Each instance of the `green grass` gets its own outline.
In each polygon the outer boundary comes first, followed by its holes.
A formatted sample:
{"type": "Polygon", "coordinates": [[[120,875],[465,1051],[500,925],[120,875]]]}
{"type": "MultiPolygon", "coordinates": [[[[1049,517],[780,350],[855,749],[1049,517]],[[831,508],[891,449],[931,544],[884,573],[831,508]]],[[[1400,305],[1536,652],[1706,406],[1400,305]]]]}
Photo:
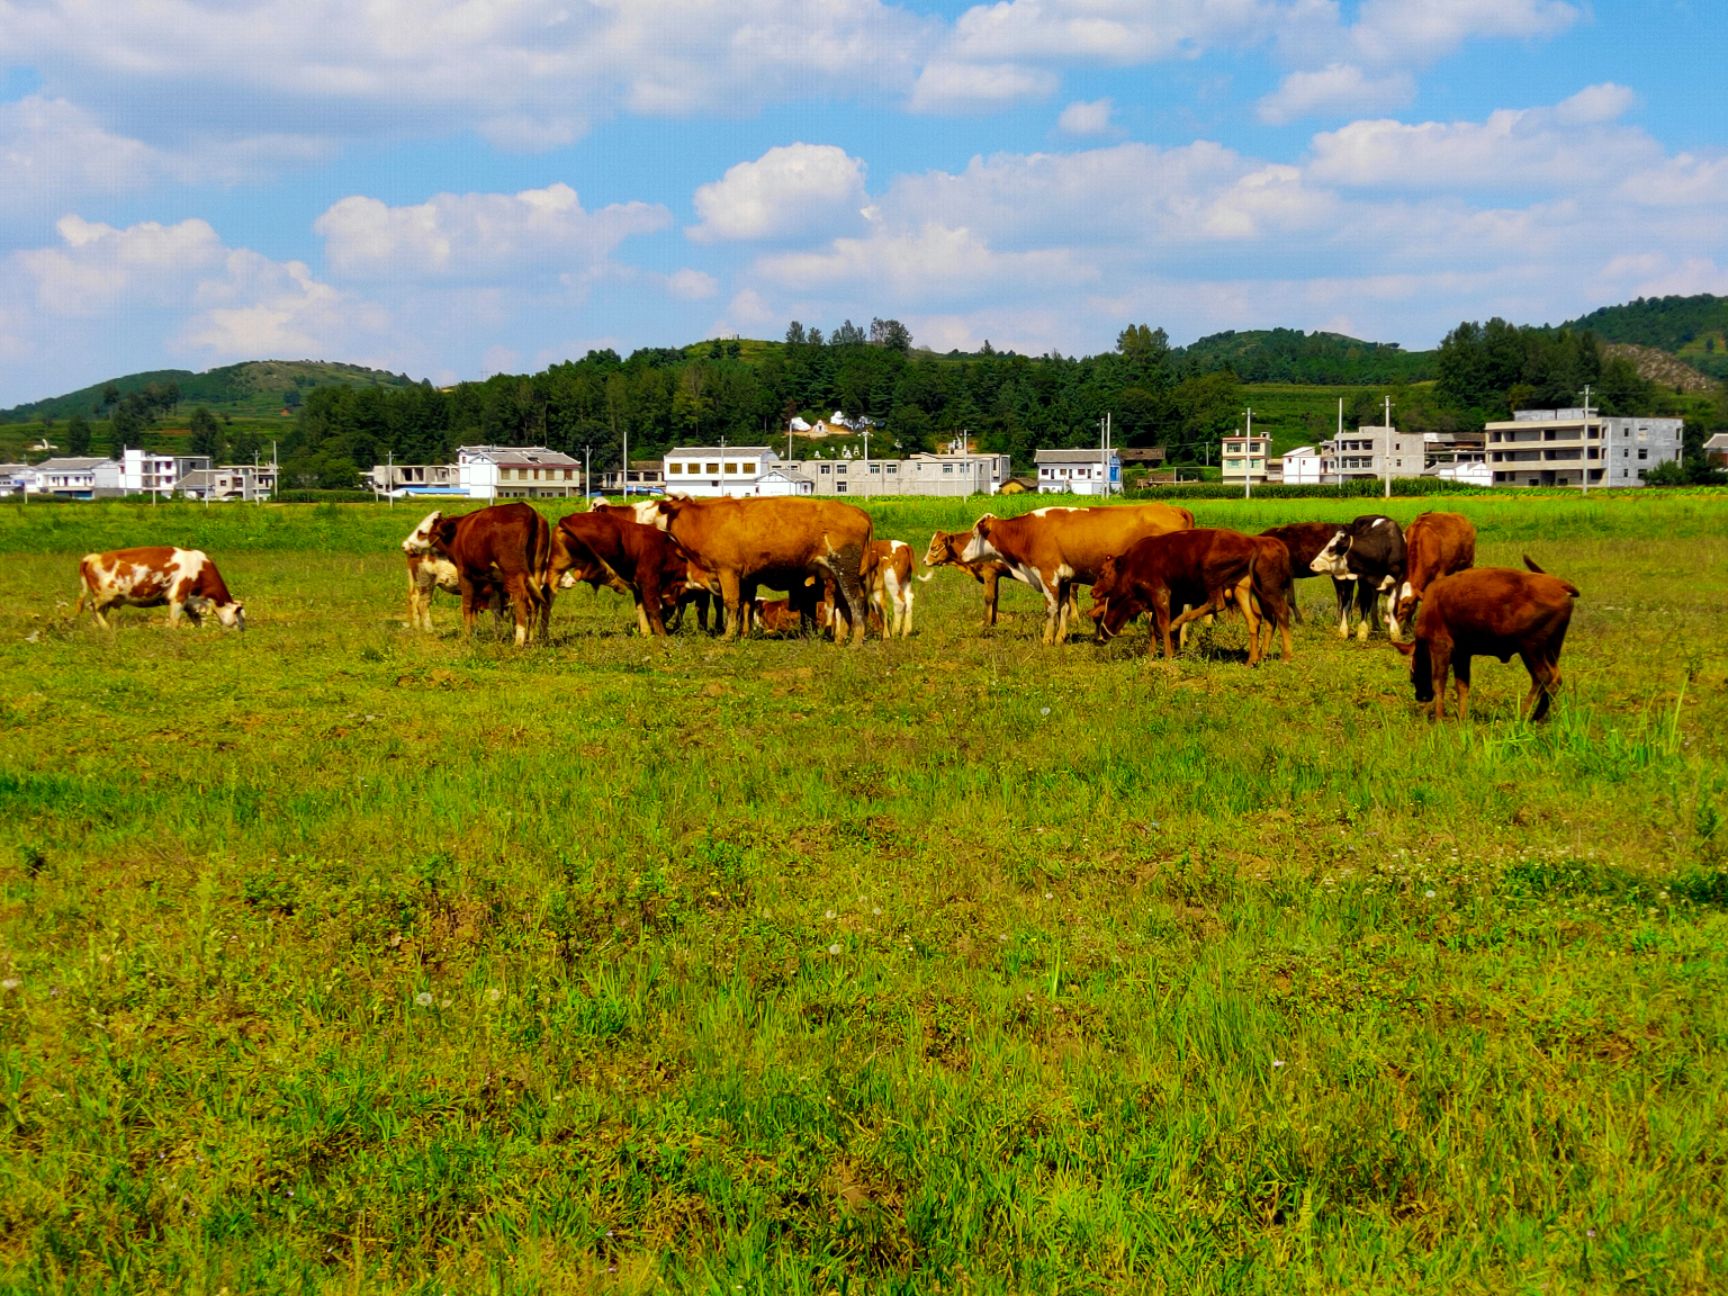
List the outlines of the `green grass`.
{"type": "MultiPolygon", "coordinates": [[[[1173,665],[1146,661],[1143,637],[1042,649],[1037,600],[1011,586],[997,630],[979,632],[977,585],[950,571],[919,587],[916,636],[855,651],[800,641],[639,640],[615,595],[565,594],[544,649],[459,639],[447,601],[431,638],[403,630],[400,541],[420,509],[100,506],[0,510],[0,814],[0,1289],[38,1292],[527,1291],[1718,1291],[1727,1285],[1728,805],[1728,535],[1720,496],[1447,499],[1478,522],[1484,564],[1530,555],[1583,588],[1564,657],[1567,686],[1549,725],[1520,724],[1521,668],[1480,663],[1470,725],[1420,720],[1400,656],[1331,635],[1314,582],[1294,661],[1246,669],[1240,625],[1224,623],[1173,665]],[[205,547],[248,606],[248,634],[166,631],[161,612],[121,612],[111,635],[69,617],[78,554],[147,539],[205,547]]],[[[878,531],[915,542],[970,521],[977,501],[875,501],[878,531]]],[[[1336,513],[1325,502],[1203,502],[1201,523],[1248,527],[1336,513]]]]}

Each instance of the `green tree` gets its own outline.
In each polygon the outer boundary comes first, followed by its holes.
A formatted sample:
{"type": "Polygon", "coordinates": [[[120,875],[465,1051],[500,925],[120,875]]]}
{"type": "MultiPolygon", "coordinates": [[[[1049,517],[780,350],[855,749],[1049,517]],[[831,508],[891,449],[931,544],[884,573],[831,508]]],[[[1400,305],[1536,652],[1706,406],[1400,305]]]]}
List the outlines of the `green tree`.
{"type": "Polygon", "coordinates": [[[213,464],[221,461],[223,453],[223,435],[221,425],[208,408],[202,405],[195,408],[189,421],[189,447],[192,454],[208,456],[213,464]]]}
{"type": "Polygon", "coordinates": [[[88,455],[92,441],[92,431],[90,423],[81,413],[75,413],[69,419],[66,426],[67,454],[76,457],[88,455]]]}

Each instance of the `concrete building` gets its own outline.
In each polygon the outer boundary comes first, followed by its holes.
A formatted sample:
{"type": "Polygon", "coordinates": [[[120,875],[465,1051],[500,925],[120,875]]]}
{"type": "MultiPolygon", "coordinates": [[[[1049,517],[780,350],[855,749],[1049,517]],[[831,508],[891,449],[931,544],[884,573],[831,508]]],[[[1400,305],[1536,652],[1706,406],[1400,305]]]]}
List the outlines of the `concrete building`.
{"type": "Polygon", "coordinates": [[[1328,455],[1320,447],[1306,445],[1292,449],[1279,458],[1268,461],[1269,480],[1286,484],[1309,485],[1319,485],[1325,483],[1328,466],[1328,455]]]}
{"type": "Polygon", "coordinates": [[[825,459],[801,461],[787,468],[812,481],[816,495],[898,495],[961,496],[996,493],[1010,477],[1011,457],[1005,454],[969,453],[915,454],[905,459],[825,459]]]}
{"type": "Polygon", "coordinates": [[[1104,495],[1121,493],[1121,459],[1116,449],[1040,449],[1035,452],[1039,493],[1069,493],[1083,495],[1104,495]]]}
{"type": "Polygon", "coordinates": [[[466,494],[455,464],[377,464],[365,475],[364,482],[378,495],[394,495],[399,498],[418,496],[460,496],[466,494]]]}
{"type": "Polygon", "coordinates": [[[1241,486],[1246,482],[1257,484],[1266,482],[1269,478],[1270,438],[1262,435],[1239,434],[1222,437],[1220,462],[1223,484],[1241,486]]]}
{"type": "Polygon", "coordinates": [[[1512,420],[1486,424],[1486,455],[1496,486],[1551,486],[1634,487],[1642,485],[1651,467],[1681,458],[1683,422],[1676,418],[1608,417],[1581,409],[1536,409],[1515,411],[1512,420]]]}
{"type": "MultiPolygon", "coordinates": [[[[1728,433],[1716,433],[1706,440],[1702,448],[1707,463],[1714,468],[1728,467],[1728,433]]],[[[4,472],[4,466],[0,466],[0,473],[4,472]]]]}
{"type": "Polygon", "coordinates": [[[275,493],[277,485],[277,469],[272,465],[225,465],[212,468],[192,470],[180,477],[176,492],[188,499],[216,502],[240,501],[255,502],[267,500],[275,493]]]}
{"type": "Polygon", "coordinates": [[[596,473],[599,489],[606,494],[649,495],[663,492],[665,488],[663,460],[637,460],[630,463],[627,473],[621,474],[617,468],[596,473]]]}
{"type": "Polygon", "coordinates": [[[700,446],[676,448],[667,452],[662,461],[665,488],[668,492],[698,497],[731,496],[752,496],[758,493],[756,486],[758,479],[782,464],[779,457],[769,446],[700,446]]]}
{"type": "Polygon", "coordinates": [[[25,493],[27,484],[34,482],[35,476],[34,470],[28,465],[23,463],[0,463],[0,496],[20,495],[25,493]]]}

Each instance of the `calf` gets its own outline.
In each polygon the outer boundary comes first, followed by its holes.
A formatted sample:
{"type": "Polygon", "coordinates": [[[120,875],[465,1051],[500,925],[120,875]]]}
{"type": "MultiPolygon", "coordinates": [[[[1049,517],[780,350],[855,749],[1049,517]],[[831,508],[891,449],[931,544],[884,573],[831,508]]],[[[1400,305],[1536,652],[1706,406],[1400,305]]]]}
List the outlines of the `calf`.
{"type": "MultiPolygon", "coordinates": [[[[1383,515],[1362,515],[1340,529],[1309,565],[1314,573],[1328,573],[1341,580],[1356,582],[1356,607],[1361,617],[1357,637],[1366,641],[1377,615],[1379,595],[1390,595],[1404,577],[1407,550],[1398,522],[1383,515]]],[[[1387,618],[1390,637],[1395,641],[1400,637],[1396,610],[1388,601],[1387,618]]],[[[1349,608],[1340,600],[1339,637],[1349,637],[1349,608]]]]}
{"type": "MultiPolygon", "coordinates": [[[[689,558],[662,530],[634,521],[628,510],[598,507],[589,512],[571,514],[559,520],[551,567],[555,579],[590,557],[629,591],[635,603],[639,628],[645,636],[666,636],[664,615],[668,607],[676,609],[689,581],[689,558]]],[[[590,567],[578,578],[599,584],[599,574],[590,567]]]]}
{"type": "Polygon", "coordinates": [[[183,618],[198,625],[204,613],[213,611],[221,625],[245,631],[244,605],[232,597],[214,563],[201,551],[162,546],[132,548],[86,555],[80,562],[81,589],[74,612],[81,612],[88,598],[95,624],[108,629],[105,611],[116,605],[147,607],[168,606],[168,623],[177,627],[183,618]]]}
{"type": "MultiPolygon", "coordinates": [[[[910,546],[898,540],[873,540],[863,568],[866,593],[871,611],[880,621],[885,638],[910,636],[915,592],[912,587],[914,558],[910,546]]],[[[919,579],[927,581],[931,573],[919,579]]]]}
{"type": "MultiPolygon", "coordinates": [[[[441,515],[435,512],[428,515],[402,543],[407,562],[408,592],[408,623],[410,628],[432,632],[431,604],[433,591],[438,590],[451,594],[460,594],[460,580],[455,566],[450,560],[432,552],[429,525],[441,515]]],[[[482,596],[482,602],[490,602],[496,618],[502,619],[505,603],[504,592],[500,586],[493,585],[482,596]]]]}
{"type": "Polygon", "coordinates": [[[1523,704],[1533,722],[1543,719],[1562,678],[1558,662],[1578,589],[1571,583],[1547,574],[1525,555],[1526,572],[1507,568],[1470,569],[1442,577],[1429,585],[1415,621],[1414,644],[1394,644],[1411,658],[1411,677],[1418,703],[1432,703],[1432,719],[1442,718],[1448,671],[1455,672],[1459,718],[1466,718],[1472,656],[1492,656],[1505,663],[1516,653],[1529,671],[1533,685],[1523,704]]]}
{"type": "Polygon", "coordinates": [[[804,614],[789,598],[774,600],[753,600],[752,614],[755,625],[761,629],[764,634],[774,636],[784,635],[788,636],[802,634],[804,614]]]}
{"type": "Polygon", "coordinates": [[[1476,534],[1473,524],[1462,515],[1444,512],[1426,512],[1417,516],[1405,531],[1407,558],[1405,579],[1397,592],[1395,613],[1399,622],[1408,623],[1428,584],[1440,577],[1470,568],[1474,561],[1476,534]]]}
{"type": "MultiPolygon", "coordinates": [[[[1267,528],[1259,535],[1276,539],[1284,544],[1288,552],[1290,578],[1285,594],[1292,618],[1300,624],[1301,619],[1295,581],[1326,574],[1313,569],[1312,563],[1345,525],[1331,522],[1300,522],[1267,528]]],[[[1355,583],[1333,576],[1332,583],[1340,615],[1347,612],[1356,587],[1355,583]]]]}
{"type": "Polygon", "coordinates": [[[1232,601],[1242,613],[1249,630],[1249,664],[1260,660],[1260,607],[1269,607],[1283,632],[1283,655],[1287,660],[1292,650],[1282,590],[1288,576],[1278,558],[1286,552],[1280,542],[1217,529],[1195,529],[1144,537],[1119,556],[1104,561],[1093,589],[1094,605],[1091,611],[1103,639],[1113,637],[1140,612],[1151,611],[1155,624],[1148,651],[1155,654],[1161,642],[1165,657],[1176,655],[1171,633],[1198,617],[1215,614],[1232,601]],[[1172,608],[1188,605],[1188,610],[1172,619],[1172,608]],[[1268,569],[1255,579],[1261,561],[1268,569]]]}
{"type": "Polygon", "coordinates": [[[451,562],[456,570],[466,632],[472,633],[477,610],[495,586],[501,587],[513,610],[516,645],[523,645],[534,632],[543,638],[547,632],[553,595],[550,566],[552,556],[551,529],[542,516],[524,502],[490,506],[455,518],[438,513],[427,520],[431,553],[451,562]]]}
{"type": "MultiPolygon", "coordinates": [[[[1000,577],[1009,571],[1007,563],[995,559],[967,562],[960,557],[972,533],[935,531],[924,559],[925,565],[933,569],[945,565],[959,566],[984,586],[984,623],[986,627],[994,626],[997,620],[1000,577]]],[[[927,581],[934,575],[933,571],[920,577],[920,581],[927,581]]]]}

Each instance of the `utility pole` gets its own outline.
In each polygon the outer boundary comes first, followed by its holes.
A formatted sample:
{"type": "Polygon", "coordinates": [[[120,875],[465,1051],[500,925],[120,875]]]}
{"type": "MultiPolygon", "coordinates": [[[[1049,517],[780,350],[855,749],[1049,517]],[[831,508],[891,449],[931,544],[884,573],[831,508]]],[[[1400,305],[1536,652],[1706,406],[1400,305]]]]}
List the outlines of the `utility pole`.
{"type": "Polygon", "coordinates": [[[872,493],[870,481],[869,446],[869,427],[867,423],[863,430],[863,455],[864,477],[864,489],[866,494],[872,493]]]}
{"type": "Polygon", "coordinates": [[[629,470],[628,443],[628,428],[626,422],[622,427],[621,487],[627,503],[628,502],[629,492],[628,474],[629,470]]]}
{"type": "MultiPolygon", "coordinates": [[[[1587,494],[1589,465],[1588,461],[1590,421],[1590,402],[1591,386],[1587,383],[1583,390],[1584,403],[1583,408],[1583,425],[1581,431],[1581,448],[1580,489],[1582,494],[1587,494]]],[[[1604,459],[1605,469],[1607,464],[1604,459]]]]}
{"type": "Polygon", "coordinates": [[[1385,445],[1383,470],[1384,482],[1383,498],[1390,498],[1391,466],[1391,444],[1390,399],[1388,395],[1385,399],[1383,422],[1385,437],[1385,445]]]}
{"type": "Polygon", "coordinates": [[[1251,491],[1253,459],[1252,410],[1251,407],[1245,409],[1246,421],[1246,431],[1243,462],[1244,472],[1244,499],[1251,499],[1251,491]]]}
{"type": "Polygon", "coordinates": [[[393,448],[387,454],[386,494],[389,502],[387,506],[393,509],[395,500],[394,491],[393,456],[393,448]]]}
{"type": "Polygon", "coordinates": [[[591,444],[584,444],[584,472],[583,476],[584,494],[589,500],[589,507],[592,507],[591,452],[592,448],[591,444]]]}

